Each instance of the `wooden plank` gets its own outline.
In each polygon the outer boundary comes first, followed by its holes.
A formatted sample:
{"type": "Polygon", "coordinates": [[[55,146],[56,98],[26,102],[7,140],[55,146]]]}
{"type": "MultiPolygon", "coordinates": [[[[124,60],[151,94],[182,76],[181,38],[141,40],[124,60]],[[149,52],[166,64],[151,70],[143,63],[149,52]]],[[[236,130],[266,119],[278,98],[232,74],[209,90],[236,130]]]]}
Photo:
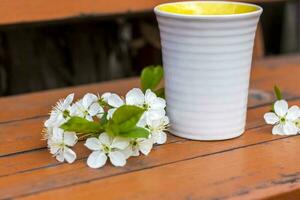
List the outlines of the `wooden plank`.
{"type": "MultiPolygon", "coordinates": [[[[41,140],[41,137],[39,133],[40,129],[32,130],[34,129],[29,129],[28,134],[25,134],[25,138],[30,138],[24,141],[23,137],[19,135],[24,135],[23,131],[22,133],[18,132],[18,129],[21,130],[24,128],[18,128],[12,129],[16,126],[11,126],[12,130],[7,132],[18,133],[10,135],[9,139],[5,139],[8,137],[0,137],[0,141],[4,141],[0,143],[0,177],[10,175],[16,173],[25,172],[29,170],[36,169],[43,167],[51,167],[59,164],[53,157],[52,159],[46,148],[46,142],[41,140]],[[21,162],[17,165],[14,164],[15,159],[21,162]],[[35,146],[31,145],[35,143],[35,146]]],[[[248,130],[263,126],[265,124],[262,117],[265,112],[269,110],[269,106],[265,106],[248,110],[247,125],[246,129],[248,130]]],[[[80,159],[86,158],[88,150],[80,144],[75,149],[80,159]]],[[[169,134],[167,144],[182,141],[186,139],[179,138],[169,134]]],[[[296,104],[300,104],[300,100],[290,102],[296,104]]],[[[0,130],[0,136],[6,134],[1,134],[0,130]]]]}
{"type": "Polygon", "coordinates": [[[86,92],[98,93],[102,94],[102,93],[110,91],[111,92],[115,92],[121,95],[130,89],[134,87],[138,87],[139,83],[137,78],[130,78],[128,79],[111,81],[98,84],[83,85],[83,86],[60,89],[51,90],[23,95],[19,95],[1,98],[0,99],[0,110],[1,108],[0,117],[0,123],[19,120],[27,118],[34,118],[38,116],[44,116],[48,114],[52,106],[59,100],[57,99],[63,98],[67,95],[73,92],[76,94],[75,98],[81,98],[86,92]]]}
{"type": "MultiPolygon", "coordinates": [[[[62,1],[58,0],[11,0],[1,0],[0,13],[0,25],[4,25],[24,23],[38,22],[42,21],[63,20],[72,18],[76,18],[90,16],[105,16],[109,15],[139,12],[147,11],[151,11],[156,5],[163,3],[170,2],[174,2],[174,0],[120,0],[116,1],[96,0],[66,0],[62,1]]],[[[244,0],[244,2],[252,2],[256,3],[269,2],[279,2],[283,0],[244,0]]]]}
{"type": "MultiPolygon", "coordinates": [[[[139,83],[137,78],[132,78],[124,80],[112,81],[97,84],[85,85],[83,86],[52,90],[8,97],[0,98],[0,123],[14,120],[18,120],[40,116],[45,116],[53,105],[59,98],[63,98],[71,92],[75,92],[77,99],[87,92],[102,93],[108,91],[116,92],[121,95],[133,87],[138,87],[139,83]]],[[[258,97],[249,100],[249,105],[252,106],[259,101],[261,103],[269,103],[272,99],[272,89],[275,83],[276,84],[283,88],[286,98],[295,97],[295,93],[300,82],[298,75],[300,72],[300,58],[299,53],[295,55],[278,57],[272,57],[258,61],[253,64],[251,79],[250,88],[258,92],[258,97]],[[260,98],[259,94],[265,96],[265,98],[260,98]]]]}
{"type": "MultiPolygon", "coordinates": [[[[4,156],[8,154],[16,153],[45,147],[45,142],[40,139],[42,135],[40,135],[45,117],[39,117],[40,115],[44,115],[48,112],[50,107],[56,102],[58,98],[64,96],[72,91],[76,91],[76,94],[82,94],[88,91],[107,91],[111,90],[121,94],[133,87],[138,85],[137,79],[132,79],[128,80],[117,81],[116,84],[112,82],[87,86],[83,86],[77,89],[71,88],[59,90],[54,90],[49,92],[43,92],[0,99],[0,108],[2,111],[0,114],[0,119],[7,119],[4,117],[9,117],[18,119],[28,117],[35,117],[22,122],[16,121],[8,123],[0,123],[0,156],[4,156]],[[7,137],[7,133],[10,133],[10,137],[7,137]]],[[[293,63],[293,59],[289,59],[291,64],[284,67],[276,67],[276,65],[281,66],[285,64],[278,58],[275,63],[272,59],[263,62],[264,66],[258,63],[253,70],[253,74],[251,82],[252,94],[249,103],[251,107],[268,103],[273,101],[272,89],[274,84],[279,84],[284,90],[284,96],[288,99],[292,99],[297,97],[298,86],[300,82],[298,75],[300,72],[297,62],[293,63]]],[[[249,118],[255,118],[255,111],[249,110],[248,117],[248,128],[254,127],[263,123],[261,118],[251,119],[249,121],[249,118]]],[[[262,116],[265,111],[263,109],[258,112],[262,116]]]]}
{"type": "MultiPolygon", "coordinates": [[[[82,87],[78,89],[71,88],[60,90],[54,90],[50,92],[35,93],[35,94],[4,98],[0,99],[0,107],[2,111],[0,115],[3,119],[9,115],[11,118],[18,119],[18,117],[32,117],[46,114],[57,99],[75,90],[77,93],[81,93],[89,91],[107,91],[111,89],[119,93],[122,93],[134,85],[138,85],[137,80],[133,79],[128,81],[123,80],[115,83],[117,84],[112,88],[113,83],[111,82],[82,87]],[[119,85],[124,86],[119,88],[118,89],[119,85]],[[60,94],[64,92],[64,95],[60,94]],[[48,97],[46,102],[46,96],[48,97]],[[31,103],[33,107],[30,107],[31,103]]],[[[268,93],[265,94],[271,93],[271,89],[276,82],[283,82],[278,80],[284,79],[284,83],[280,84],[284,91],[296,92],[298,87],[297,80],[299,83],[298,74],[297,76],[299,68],[297,62],[293,63],[291,58],[290,61],[290,65],[283,68],[275,66],[278,65],[284,65],[280,59],[277,59],[275,63],[270,58],[269,62],[264,62],[264,65],[257,65],[254,69],[251,83],[251,87],[256,90],[263,90],[263,88],[268,88],[268,93]]],[[[265,98],[258,97],[257,100],[255,95],[251,95],[254,97],[250,99],[250,105],[252,106],[264,103],[269,103],[271,99],[270,95],[265,98]]],[[[29,128],[32,125],[30,120],[21,126],[29,128]]],[[[296,96],[292,94],[287,93],[284,95],[290,99],[296,96]]],[[[10,129],[5,130],[5,126],[1,128],[4,132],[11,132],[10,129]]],[[[10,126],[17,126],[13,122],[10,126]]],[[[38,123],[42,123],[43,117],[38,123]]],[[[35,119],[31,120],[35,121],[35,119]]]]}
{"type": "MultiPolygon", "coordinates": [[[[72,172],[75,169],[69,167],[70,165],[59,163],[53,158],[52,159],[46,148],[45,149],[19,154],[15,154],[1,158],[0,159],[0,186],[2,189],[3,193],[0,192],[0,197],[10,197],[9,195],[21,194],[26,193],[36,192],[40,190],[44,190],[51,189],[51,187],[59,187],[76,183],[78,182],[77,175],[68,182],[58,183],[58,185],[49,185],[49,180],[56,182],[56,179],[61,179],[66,180],[60,176],[64,176],[60,172],[62,170],[64,174],[74,173],[72,172]],[[17,186],[19,193],[13,192],[5,189],[4,185],[1,185],[1,179],[3,184],[7,181],[11,182],[18,179],[22,180],[25,182],[20,182],[21,186],[17,186]],[[34,181],[30,187],[31,180],[36,172],[39,179],[44,180],[41,188],[36,187],[34,181]],[[58,177],[54,176],[51,178],[42,176],[48,176],[49,170],[55,174],[58,173],[58,177]],[[18,166],[14,163],[18,161],[18,166]],[[32,190],[28,189],[30,188],[35,188],[32,190]]],[[[220,145],[220,148],[214,148],[216,143],[208,143],[209,147],[206,147],[206,143],[192,143],[204,148],[200,152],[205,154],[209,154],[218,151],[224,151],[229,149],[272,140],[278,138],[269,134],[265,134],[257,133],[256,129],[250,130],[244,136],[232,143],[226,140],[225,145],[220,145]]],[[[152,154],[144,160],[132,161],[135,163],[133,167],[126,167],[127,171],[139,170],[142,168],[150,166],[139,165],[135,166],[137,161],[143,163],[153,159],[159,163],[164,162],[160,159],[167,157],[168,152],[164,154],[163,148],[170,148],[170,145],[174,144],[176,150],[186,152],[181,157],[176,152],[169,162],[174,162],[178,159],[184,159],[191,156],[195,156],[194,153],[190,155],[191,151],[181,150],[176,144],[179,142],[184,143],[188,146],[191,145],[184,139],[178,138],[170,135],[168,141],[168,147],[160,146],[158,152],[161,152],[156,156],[152,158],[152,154]]],[[[81,143],[74,149],[77,153],[79,160],[71,165],[76,169],[80,168],[84,173],[82,176],[86,179],[79,179],[82,181],[100,177],[107,175],[114,175],[120,173],[119,171],[114,171],[110,172],[111,168],[105,170],[104,174],[98,175],[97,176],[85,174],[91,170],[85,167],[85,159],[89,152],[81,143]]],[[[269,110],[270,106],[267,106],[250,109],[248,113],[248,118],[247,129],[251,129],[264,125],[262,114],[269,110]]],[[[5,146],[6,142],[4,137],[0,139],[1,142],[3,138],[3,150],[10,149],[13,153],[15,148],[19,149],[18,136],[21,134],[16,134],[17,139],[10,138],[12,142],[5,146]]],[[[40,134],[37,133],[34,141],[40,141],[40,134]]],[[[300,100],[290,102],[293,104],[299,104],[300,100]]],[[[199,149],[193,146],[192,152],[199,149]]],[[[148,165],[157,165],[157,163],[153,162],[148,165]]],[[[45,147],[45,143],[42,142],[41,147],[45,147]]],[[[270,127],[266,128],[270,133],[270,127]]],[[[27,146],[27,141],[23,145],[27,146]]],[[[15,130],[10,132],[14,132],[19,133],[15,130]]],[[[31,129],[28,134],[32,133],[31,129]]],[[[218,146],[222,142],[218,142],[218,146]]],[[[190,149],[187,147],[182,147],[185,148],[190,149]]]]}
{"type": "MultiPolygon", "coordinates": [[[[103,178],[129,172],[136,171],[179,161],[178,159],[191,159],[198,156],[208,156],[219,152],[228,151],[233,148],[241,148],[247,146],[270,141],[276,139],[281,139],[281,137],[275,137],[270,134],[270,128],[264,128],[263,131],[256,129],[250,130],[241,138],[234,140],[214,143],[189,141],[182,139],[171,137],[172,141],[167,145],[163,145],[159,147],[159,151],[154,151],[149,157],[141,159],[130,159],[129,165],[124,168],[113,168],[109,166],[102,169],[100,174],[86,167],[85,158],[87,154],[87,150],[79,146],[77,150],[80,160],[71,165],[62,164],[58,163],[52,159],[45,149],[7,156],[0,158],[0,174],[0,198],[5,197],[9,198],[31,193],[40,192],[58,187],[66,186],[96,179],[103,178]],[[178,144],[182,144],[179,149],[178,144]],[[185,150],[191,148],[188,152],[185,150]],[[19,162],[23,164],[16,165],[19,162]]],[[[262,114],[269,109],[269,105],[261,108],[253,107],[248,114],[248,126],[256,127],[263,124],[262,114]]],[[[5,133],[18,133],[17,125],[21,131],[25,127],[21,124],[29,120],[27,120],[17,122],[3,123],[1,125],[11,125],[16,127],[16,129],[6,129],[5,133]]],[[[269,78],[267,75],[263,76],[263,71],[258,70],[262,73],[257,73],[257,88],[264,86],[263,82],[269,78]]],[[[267,67],[260,70],[265,70],[264,73],[270,71],[275,71],[280,80],[280,76],[285,74],[277,68],[265,66],[267,67]]],[[[33,129],[28,131],[29,135],[34,130],[39,130],[34,126],[41,123],[37,121],[32,123],[33,129]]],[[[40,135],[36,133],[34,141],[40,140],[40,135]]],[[[12,149],[17,147],[12,142],[10,147],[5,146],[12,149]]],[[[290,76],[286,72],[287,77],[292,76],[294,71],[290,71],[290,76]]],[[[17,146],[22,145],[21,139],[17,146]]],[[[293,98],[297,96],[296,92],[294,96],[289,94],[293,98]]],[[[295,70],[297,65],[295,61],[294,65],[295,70]]],[[[4,135],[8,135],[0,133],[0,137],[4,135]]],[[[269,62],[269,65],[273,65],[272,62],[269,62]]],[[[28,150],[33,149],[32,145],[28,150]]],[[[12,150],[11,153],[17,152],[12,150]]],[[[15,135],[20,137],[20,134],[15,135]]],[[[8,137],[3,137],[4,140],[8,137]]],[[[255,70],[261,68],[257,67],[255,70]]],[[[295,103],[299,103],[297,100],[295,103]]]]}
{"type": "MultiPolygon", "coordinates": [[[[299,181],[300,163],[300,150],[299,146],[300,140],[300,136],[296,136],[279,140],[232,150],[204,157],[198,156],[191,159],[187,159],[172,164],[154,167],[149,169],[103,179],[87,182],[85,184],[75,185],[32,195],[21,199],[64,199],[66,196],[71,199],[96,199],[100,196],[106,199],[210,199],[261,199],[284,192],[295,190],[299,190],[300,186],[299,181]]],[[[262,130],[257,134],[270,134],[268,130],[262,130]]],[[[171,150],[166,158],[176,153],[171,150]]],[[[219,147],[215,143],[211,143],[214,149],[219,147]]],[[[186,149],[182,149],[179,153],[183,153],[186,149]]],[[[238,141],[237,139],[230,142],[238,141]]]]}
{"type": "MultiPolygon", "coordinates": [[[[71,165],[50,162],[51,164],[22,172],[0,177],[0,198],[13,198],[25,195],[32,194],[67,186],[89,182],[98,179],[104,179],[124,174],[156,167],[170,164],[181,161],[192,159],[197,157],[201,157],[204,159],[212,155],[232,150],[233,149],[246,147],[250,145],[257,145],[279,139],[283,139],[283,137],[273,136],[270,127],[264,127],[250,130],[239,139],[216,142],[203,142],[187,140],[183,140],[179,142],[170,143],[166,145],[162,145],[153,150],[149,156],[142,156],[138,158],[130,158],[125,168],[118,168],[107,165],[99,170],[91,169],[86,166],[86,159],[77,160],[76,162],[71,165]]],[[[46,162],[49,158],[41,158],[49,156],[46,152],[42,152],[36,159],[42,159],[42,162],[46,162]]],[[[14,166],[17,159],[12,159],[9,166],[14,166]]],[[[21,158],[19,162],[24,161],[21,158]]],[[[31,159],[35,158],[33,155],[31,159]]],[[[125,199],[131,199],[130,197],[125,199]]]]}
{"type": "MultiPolygon", "coordinates": [[[[0,158],[9,155],[28,151],[37,150],[41,149],[46,147],[46,142],[40,139],[42,138],[41,132],[43,124],[44,118],[38,118],[36,119],[32,119],[21,121],[14,122],[10,123],[0,124],[0,158]],[[7,136],[9,132],[9,137],[7,136]]],[[[263,114],[269,110],[270,106],[260,107],[248,110],[247,117],[247,124],[246,128],[249,129],[254,128],[260,126],[264,124],[263,117],[262,119],[263,114]]],[[[291,104],[300,104],[300,100],[292,101],[291,104]]],[[[175,140],[172,136],[169,140],[173,141],[175,140]]]]}
{"type": "Polygon", "coordinates": [[[12,154],[20,152],[43,148],[47,145],[43,139],[42,141],[42,136],[43,122],[46,118],[38,118],[36,119],[31,119],[20,122],[20,121],[4,124],[0,124],[0,158],[8,154],[12,154]]]}
{"type": "MultiPolygon", "coordinates": [[[[11,175],[19,173],[24,173],[30,171],[36,170],[36,169],[52,167],[57,166],[63,164],[58,162],[57,160],[50,155],[48,149],[44,148],[20,153],[11,154],[6,156],[0,157],[0,177],[11,175]],[[17,166],[14,161],[18,161],[19,163],[17,166]]],[[[87,148],[83,146],[83,141],[81,141],[73,148],[77,155],[77,160],[86,159],[90,152],[87,148]]],[[[185,139],[181,138],[171,135],[170,134],[167,141],[164,145],[185,140],[185,139]]]]}

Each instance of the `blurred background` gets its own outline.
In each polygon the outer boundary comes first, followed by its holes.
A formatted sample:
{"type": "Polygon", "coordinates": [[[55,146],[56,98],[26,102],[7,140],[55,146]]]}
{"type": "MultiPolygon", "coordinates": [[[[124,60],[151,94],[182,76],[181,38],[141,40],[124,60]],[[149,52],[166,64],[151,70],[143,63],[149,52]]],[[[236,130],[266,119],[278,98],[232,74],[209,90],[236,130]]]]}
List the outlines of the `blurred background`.
{"type": "MultiPolygon", "coordinates": [[[[156,64],[161,64],[161,56],[158,26],[152,9],[156,5],[167,2],[173,2],[171,0],[55,0],[0,0],[0,96],[4,96],[62,87],[105,81],[138,75],[144,66],[156,64]]],[[[264,10],[258,30],[255,43],[254,60],[263,59],[269,56],[281,56],[285,54],[297,53],[300,49],[300,0],[246,0],[248,2],[259,4],[264,10]]]]}

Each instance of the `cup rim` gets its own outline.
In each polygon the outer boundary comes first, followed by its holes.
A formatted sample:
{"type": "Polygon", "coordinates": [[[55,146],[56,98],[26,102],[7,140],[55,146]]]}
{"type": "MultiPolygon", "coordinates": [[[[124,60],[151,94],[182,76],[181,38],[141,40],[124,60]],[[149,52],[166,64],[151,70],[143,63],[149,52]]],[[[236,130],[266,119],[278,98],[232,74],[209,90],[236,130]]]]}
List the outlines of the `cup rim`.
{"type": "Polygon", "coordinates": [[[221,1],[202,1],[196,0],[198,1],[182,1],[166,3],[160,4],[154,7],[154,9],[153,9],[156,15],[172,17],[177,18],[181,18],[200,19],[211,19],[230,18],[248,17],[260,15],[262,13],[263,9],[262,7],[255,4],[241,2],[221,1]],[[251,6],[257,8],[257,10],[249,12],[244,13],[232,14],[227,14],[209,15],[199,15],[183,14],[173,13],[160,10],[159,7],[163,5],[177,4],[180,3],[196,3],[194,2],[213,3],[232,4],[246,5],[251,6]]]}

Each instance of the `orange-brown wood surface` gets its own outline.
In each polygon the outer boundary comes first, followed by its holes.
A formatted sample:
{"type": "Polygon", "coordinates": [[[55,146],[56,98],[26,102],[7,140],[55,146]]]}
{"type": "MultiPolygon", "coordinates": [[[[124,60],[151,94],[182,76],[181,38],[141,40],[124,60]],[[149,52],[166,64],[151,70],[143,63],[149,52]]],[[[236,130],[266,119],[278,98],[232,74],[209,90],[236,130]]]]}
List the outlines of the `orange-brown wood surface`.
{"type": "MultiPolygon", "coordinates": [[[[103,16],[129,13],[149,11],[153,9],[157,5],[163,3],[169,2],[173,2],[176,0],[115,0],[111,1],[103,0],[0,0],[0,25],[6,25],[20,23],[27,23],[45,21],[60,20],[64,20],[74,18],[90,16],[103,16]]],[[[245,2],[252,2],[256,3],[265,2],[271,2],[284,1],[282,0],[242,0],[245,2]]]]}
{"type": "Polygon", "coordinates": [[[271,134],[271,127],[265,124],[263,120],[263,114],[268,111],[273,100],[272,88],[274,84],[280,85],[290,104],[300,104],[300,92],[298,88],[300,84],[300,55],[295,55],[276,58],[269,58],[253,63],[246,131],[241,137],[232,140],[212,142],[204,142],[188,140],[170,135],[166,144],[155,147],[149,156],[141,156],[137,158],[130,158],[126,166],[122,168],[113,167],[109,164],[100,169],[87,168],[86,159],[89,153],[80,141],[75,148],[78,158],[73,164],[58,163],[48,152],[45,141],[41,140],[42,125],[51,106],[59,99],[74,91],[78,97],[87,92],[101,93],[109,90],[122,94],[131,88],[139,85],[137,78],[48,91],[10,97],[0,98],[0,199],[131,199],[265,199],[299,199],[300,191],[300,136],[275,136],[271,134]]]}

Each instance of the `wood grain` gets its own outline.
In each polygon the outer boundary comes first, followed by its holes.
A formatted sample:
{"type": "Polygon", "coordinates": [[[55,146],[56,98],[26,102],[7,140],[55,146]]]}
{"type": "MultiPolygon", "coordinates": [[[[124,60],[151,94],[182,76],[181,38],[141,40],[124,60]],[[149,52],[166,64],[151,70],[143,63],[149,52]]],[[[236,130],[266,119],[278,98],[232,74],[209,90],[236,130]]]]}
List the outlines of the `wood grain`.
{"type": "MultiPolygon", "coordinates": [[[[138,87],[139,83],[137,78],[131,78],[131,79],[112,81],[96,84],[85,85],[78,87],[73,87],[61,89],[51,90],[43,92],[39,92],[23,95],[19,95],[1,98],[0,99],[0,124],[6,122],[38,117],[47,115],[51,108],[59,98],[63,98],[70,93],[74,92],[76,94],[76,98],[80,98],[84,94],[88,92],[101,93],[109,91],[117,93],[121,95],[125,94],[130,89],[134,87],[138,87]]],[[[273,94],[272,89],[275,84],[279,85],[284,90],[286,98],[291,98],[297,96],[296,94],[300,81],[298,77],[300,73],[299,62],[300,64],[300,57],[299,53],[294,55],[286,56],[280,58],[271,57],[255,62],[253,65],[251,77],[250,88],[256,92],[253,98],[249,102],[250,107],[258,103],[268,103],[273,100],[273,94]],[[292,70],[295,73],[291,73],[292,70]]]]}
{"type": "MultiPolygon", "coordinates": [[[[30,126],[23,122],[22,123],[22,127],[18,126],[12,125],[9,130],[0,131],[0,173],[0,177],[5,176],[16,173],[24,172],[29,170],[36,169],[43,167],[51,166],[55,164],[59,165],[55,159],[51,157],[46,148],[46,142],[41,139],[40,128],[32,128],[25,132],[20,132],[23,134],[20,134],[19,129],[24,130],[23,125],[30,126]],[[5,132],[10,132],[15,134],[10,137],[4,137],[5,132]],[[16,159],[21,162],[17,165],[13,167],[10,166],[15,164],[13,163],[16,159]],[[32,159],[33,157],[38,158],[33,160],[32,159]]],[[[246,129],[248,130],[263,126],[264,122],[262,118],[263,114],[269,110],[269,106],[265,106],[254,108],[249,110],[247,115],[247,125],[246,129]]],[[[82,150],[82,144],[80,144],[75,150],[80,158],[85,158],[87,155],[87,150],[82,150]]],[[[169,134],[167,144],[181,141],[186,140],[169,134]]],[[[31,122],[37,125],[37,127],[41,127],[41,122],[37,121],[31,122]]],[[[299,100],[290,102],[292,104],[300,104],[300,98],[299,100]]]]}
{"type": "MultiPolygon", "coordinates": [[[[46,142],[40,138],[42,138],[41,132],[43,124],[44,118],[38,118],[36,119],[32,119],[21,121],[14,122],[10,123],[0,124],[0,158],[11,155],[29,151],[38,150],[46,147],[46,142]],[[6,133],[11,133],[9,138],[6,133]]],[[[261,126],[265,123],[264,122],[262,116],[266,112],[270,109],[269,105],[262,107],[255,107],[248,110],[247,117],[247,122],[246,129],[250,129],[261,126]]],[[[178,140],[178,137],[172,136],[168,139],[173,142],[178,140]]],[[[300,104],[300,96],[299,100],[291,101],[290,104],[300,104]]],[[[257,103],[256,106],[260,106],[257,103]]]]}
{"type": "MultiPolygon", "coordinates": [[[[72,164],[59,163],[50,155],[45,147],[45,142],[40,140],[40,133],[45,112],[59,98],[71,92],[74,88],[55,90],[0,99],[0,107],[6,116],[0,114],[0,169],[0,199],[22,198],[27,199],[97,199],[101,198],[108,199],[255,199],[284,197],[291,197],[300,193],[300,181],[299,148],[300,136],[275,136],[271,134],[271,126],[265,125],[262,117],[270,108],[270,103],[274,98],[271,91],[274,84],[280,85],[285,92],[284,96],[291,100],[290,104],[300,104],[300,93],[296,90],[299,84],[299,71],[300,60],[298,56],[291,56],[284,58],[272,58],[255,63],[252,71],[250,103],[247,118],[247,132],[238,139],[214,142],[201,142],[170,136],[166,144],[155,147],[149,156],[142,156],[138,158],[130,158],[127,165],[123,168],[113,167],[109,164],[98,170],[91,169],[86,166],[86,158],[90,152],[81,141],[75,148],[79,160],[72,164]],[[18,104],[15,108],[11,108],[13,104],[18,104]]],[[[131,87],[139,85],[137,79],[132,79],[80,87],[75,90],[82,94],[88,91],[99,92],[111,90],[123,94],[131,87]]]]}
{"type": "MultiPolygon", "coordinates": [[[[219,199],[260,199],[286,191],[293,189],[300,189],[300,164],[286,164],[289,163],[300,163],[300,150],[299,145],[300,141],[300,137],[297,136],[249,146],[206,156],[196,156],[191,159],[186,159],[179,162],[161,166],[154,167],[149,169],[88,182],[79,185],[75,185],[33,195],[20,199],[64,199],[68,194],[68,198],[75,199],[96,199],[100,196],[113,200],[122,199],[219,199]]],[[[269,130],[261,130],[257,133],[261,135],[266,134],[270,135],[269,130]]],[[[220,148],[216,143],[211,143],[213,148],[220,148]]],[[[166,159],[176,152],[170,151],[166,159]]],[[[201,148],[200,142],[196,148],[201,148]]],[[[229,142],[239,141],[237,139],[229,142]]],[[[180,151],[182,154],[185,150],[180,151]]]]}
{"type": "MultiPolygon", "coordinates": [[[[1,0],[0,13],[0,25],[16,24],[23,23],[28,23],[45,21],[60,20],[64,20],[74,18],[84,17],[91,16],[103,16],[138,12],[149,11],[153,9],[157,5],[163,3],[170,2],[174,2],[174,0],[120,0],[116,1],[96,0],[63,0],[65,1],[55,0],[1,0]]],[[[269,2],[279,2],[283,0],[244,0],[244,2],[252,2],[256,3],[269,2]]]]}
{"type": "MultiPolygon", "coordinates": [[[[204,142],[185,140],[162,145],[152,151],[150,156],[142,156],[138,158],[130,158],[125,168],[118,168],[107,165],[99,170],[90,169],[86,165],[86,159],[77,160],[76,162],[71,165],[58,163],[49,163],[49,165],[38,167],[22,172],[0,177],[0,197],[7,198],[13,198],[24,195],[32,194],[47,190],[52,190],[56,188],[63,188],[71,185],[85,183],[92,180],[113,177],[117,175],[129,173],[169,164],[185,160],[193,159],[197,157],[202,157],[202,158],[234,149],[245,147],[251,145],[255,145],[283,138],[270,134],[272,128],[268,127],[264,127],[247,131],[243,136],[238,139],[218,142],[204,142]]],[[[81,158],[87,155],[82,156],[81,151],[87,152],[82,149],[79,153],[79,157],[81,158]]],[[[49,158],[49,153],[43,152],[44,156],[49,158]]],[[[18,160],[21,162],[24,160],[20,159],[18,160]]],[[[36,157],[40,159],[42,156],[36,157]]],[[[42,160],[50,160],[46,158],[42,160]]]]}
{"type": "MultiPolygon", "coordinates": [[[[248,120],[247,125],[249,130],[243,136],[238,139],[213,143],[214,142],[203,142],[191,141],[179,138],[173,136],[169,137],[168,144],[159,146],[159,151],[153,151],[149,157],[143,157],[138,159],[132,158],[126,167],[117,169],[110,166],[105,167],[95,174],[93,170],[86,167],[85,161],[89,151],[80,144],[75,149],[78,155],[79,160],[71,165],[59,163],[52,158],[46,149],[31,151],[25,153],[6,156],[0,159],[0,187],[2,188],[0,192],[0,197],[11,198],[16,196],[29,194],[80,183],[91,180],[113,176],[120,174],[127,173],[135,171],[175,162],[186,159],[190,159],[199,156],[206,156],[220,152],[227,151],[231,149],[239,148],[262,143],[279,139],[283,137],[277,137],[270,134],[271,128],[265,126],[262,117],[263,113],[269,110],[270,106],[266,106],[250,109],[248,113],[248,120]],[[12,188],[18,188],[17,192],[12,188]],[[14,164],[17,160],[19,164],[14,164]],[[7,182],[12,183],[7,185],[7,182]],[[260,128],[262,126],[265,128],[260,128]]],[[[290,102],[293,104],[299,104],[300,100],[290,102]]],[[[9,148],[14,148],[13,142],[9,148]]]]}
{"type": "MultiPolygon", "coordinates": [[[[0,114],[0,156],[25,151],[29,151],[33,149],[45,148],[45,142],[41,140],[41,133],[43,121],[47,118],[43,117],[48,113],[51,107],[58,99],[63,97],[72,92],[75,92],[78,98],[87,92],[97,92],[101,93],[107,91],[113,91],[122,95],[131,88],[139,85],[137,78],[126,80],[122,80],[84,86],[73,88],[62,89],[45,92],[40,92],[27,95],[23,95],[4,98],[0,98],[0,108],[2,111],[0,114]],[[10,133],[10,137],[6,137],[6,133],[10,133]],[[22,121],[19,120],[26,119],[22,121]]],[[[255,63],[252,71],[250,96],[249,101],[249,108],[265,104],[268,104],[273,101],[273,86],[276,84],[283,88],[285,99],[293,99],[299,97],[298,90],[300,69],[297,63],[300,60],[298,56],[288,56],[286,62],[284,59],[270,58],[260,62],[255,63]]],[[[248,114],[248,128],[254,127],[263,124],[261,117],[265,111],[264,108],[257,111],[250,110],[248,114]]]]}
{"type": "Polygon", "coordinates": [[[134,87],[139,87],[139,83],[137,78],[130,78],[132,79],[110,81],[98,84],[93,84],[85,85],[77,87],[73,87],[61,89],[50,90],[42,92],[38,92],[24,95],[20,95],[5,97],[0,98],[0,108],[3,112],[0,112],[0,123],[25,119],[30,118],[35,118],[41,116],[45,116],[50,112],[51,108],[58,100],[58,99],[66,97],[69,93],[76,93],[75,98],[77,99],[82,97],[85,93],[90,92],[97,94],[97,93],[101,94],[108,91],[117,93],[121,95],[125,93],[130,89],[134,87]]]}

